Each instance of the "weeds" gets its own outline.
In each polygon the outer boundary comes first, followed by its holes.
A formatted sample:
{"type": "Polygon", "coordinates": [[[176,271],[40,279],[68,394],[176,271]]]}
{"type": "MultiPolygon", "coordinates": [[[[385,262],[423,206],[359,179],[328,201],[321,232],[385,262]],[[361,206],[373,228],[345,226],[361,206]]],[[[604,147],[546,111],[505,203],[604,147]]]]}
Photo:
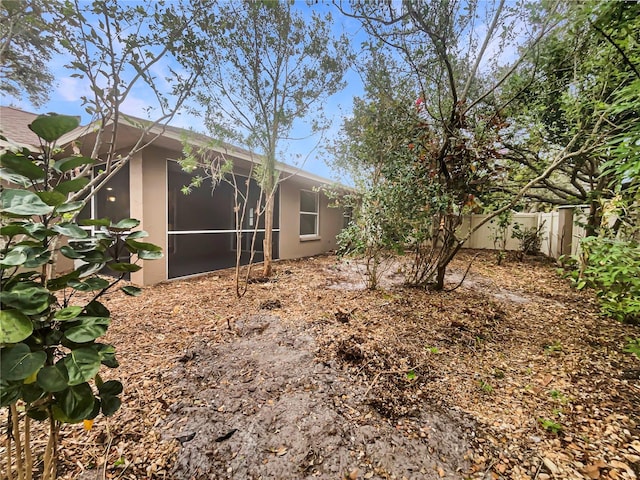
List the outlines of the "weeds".
{"type": "Polygon", "coordinates": [[[549,419],[543,418],[538,418],[538,421],[540,424],[545,430],[554,434],[559,434],[563,429],[562,425],[561,424],[549,419]]]}

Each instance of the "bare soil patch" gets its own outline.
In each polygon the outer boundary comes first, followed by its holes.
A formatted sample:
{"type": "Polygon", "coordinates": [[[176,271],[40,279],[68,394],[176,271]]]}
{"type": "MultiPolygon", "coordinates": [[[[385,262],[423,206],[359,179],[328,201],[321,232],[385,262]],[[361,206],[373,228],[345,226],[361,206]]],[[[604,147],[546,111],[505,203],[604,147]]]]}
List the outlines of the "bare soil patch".
{"type": "MultiPolygon", "coordinates": [[[[639,335],[638,329],[600,317],[590,294],[571,290],[546,259],[511,260],[497,267],[490,252],[480,253],[461,289],[437,293],[402,287],[398,271],[390,270],[380,291],[363,290],[354,267],[332,256],[277,263],[275,275],[269,282],[251,284],[245,297],[236,300],[231,271],[154,286],[136,300],[114,294],[107,302],[114,318],[108,340],[117,346],[121,367],[104,375],[124,380],[123,408],[112,419],[99,418],[90,433],[75,425],[63,429],[61,478],[96,478],[96,472],[107,478],[328,478],[485,478],[542,479],[556,478],[631,479],[640,476],[640,361],[622,351],[626,337],[639,335]]],[[[452,264],[449,286],[457,284],[475,252],[465,252],[452,264]]]]}

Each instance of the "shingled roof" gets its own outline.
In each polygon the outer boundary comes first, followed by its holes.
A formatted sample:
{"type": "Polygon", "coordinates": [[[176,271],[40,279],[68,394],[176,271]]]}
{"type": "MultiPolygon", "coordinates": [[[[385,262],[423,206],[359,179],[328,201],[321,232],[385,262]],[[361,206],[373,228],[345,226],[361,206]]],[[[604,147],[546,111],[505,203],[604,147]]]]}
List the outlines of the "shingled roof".
{"type": "Polygon", "coordinates": [[[38,114],[28,112],[12,107],[0,106],[0,134],[13,143],[35,146],[39,146],[39,140],[36,134],[31,131],[28,127],[38,116],[38,114]]]}

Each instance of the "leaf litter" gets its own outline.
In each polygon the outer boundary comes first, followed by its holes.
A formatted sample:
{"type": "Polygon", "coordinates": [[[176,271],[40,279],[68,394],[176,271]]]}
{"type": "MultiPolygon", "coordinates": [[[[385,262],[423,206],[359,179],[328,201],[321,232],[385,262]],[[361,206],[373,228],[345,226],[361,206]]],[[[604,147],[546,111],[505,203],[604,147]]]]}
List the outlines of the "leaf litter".
{"type": "MultiPolygon", "coordinates": [[[[106,300],[114,318],[106,339],[116,346],[121,368],[106,371],[104,377],[121,379],[125,386],[122,409],[109,419],[98,417],[88,433],[81,424],[62,428],[59,478],[162,479],[236,478],[419,479],[457,478],[498,479],[631,479],[640,477],[640,361],[622,351],[626,337],[638,337],[638,328],[600,317],[592,294],[571,290],[549,261],[536,257],[496,266],[492,252],[480,252],[461,288],[446,293],[402,287],[398,268],[389,269],[379,291],[365,291],[362,271],[356,263],[331,256],[277,262],[273,280],[251,284],[246,297],[236,299],[232,270],[152,286],[136,299],[114,294],[106,300]]],[[[463,252],[453,263],[447,286],[456,286],[476,252],[463,252]]],[[[42,432],[34,431],[36,446],[45,442],[42,432]]]]}

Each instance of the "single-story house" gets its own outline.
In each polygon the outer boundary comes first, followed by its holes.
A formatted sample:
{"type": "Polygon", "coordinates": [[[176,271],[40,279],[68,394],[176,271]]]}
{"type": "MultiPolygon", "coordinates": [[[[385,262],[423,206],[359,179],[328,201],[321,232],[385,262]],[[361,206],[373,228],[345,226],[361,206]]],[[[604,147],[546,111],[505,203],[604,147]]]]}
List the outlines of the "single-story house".
{"type": "MultiPolygon", "coordinates": [[[[213,188],[205,183],[188,195],[182,194],[182,187],[190,182],[191,175],[183,171],[177,161],[182,157],[184,139],[197,148],[211,145],[212,138],[175,127],[152,127],[147,136],[158,136],[153,143],[140,151],[102,188],[96,193],[80,216],[87,218],[110,218],[115,221],[124,218],[135,218],[141,220],[141,228],[149,233],[148,241],[160,246],[166,254],[162,260],[146,261],[142,270],[131,275],[131,281],[141,285],[151,285],[165,280],[193,275],[233,266],[236,258],[236,232],[233,187],[223,181],[213,188]]],[[[343,210],[330,206],[330,199],[319,189],[332,183],[326,179],[283,163],[277,164],[282,180],[276,194],[274,214],[273,259],[290,259],[316,255],[336,248],[336,237],[344,225],[343,210]]],[[[21,145],[37,145],[37,138],[27,127],[38,115],[9,107],[0,107],[0,134],[21,145]]],[[[254,204],[260,194],[256,181],[248,177],[251,167],[261,158],[246,150],[217,142],[215,149],[232,159],[238,184],[245,186],[250,181],[249,207],[254,204]]],[[[257,226],[256,253],[254,261],[260,262],[264,229],[264,218],[257,218],[254,208],[248,208],[241,230],[244,234],[242,260],[247,261],[251,234],[257,226]]],[[[117,150],[127,153],[142,135],[144,120],[126,117],[118,123],[117,150]]],[[[86,156],[94,144],[96,131],[89,125],[75,130],[64,136],[59,143],[63,145],[74,143],[86,156]]]]}

